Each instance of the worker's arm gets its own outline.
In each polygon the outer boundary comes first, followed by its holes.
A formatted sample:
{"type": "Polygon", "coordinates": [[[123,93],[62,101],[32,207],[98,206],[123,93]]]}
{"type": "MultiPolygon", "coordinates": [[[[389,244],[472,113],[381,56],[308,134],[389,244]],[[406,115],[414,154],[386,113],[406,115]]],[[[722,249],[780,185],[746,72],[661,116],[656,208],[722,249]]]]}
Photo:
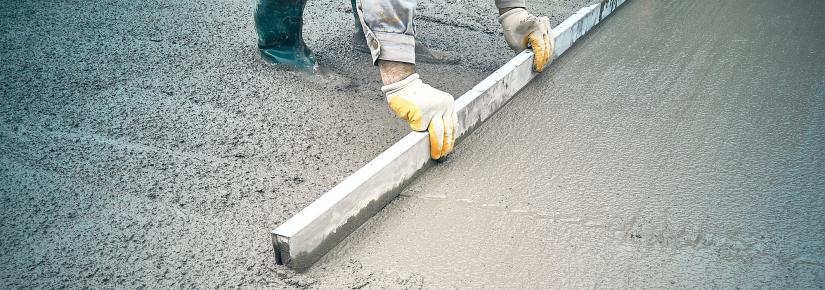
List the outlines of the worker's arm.
{"type": "Polygon", "coordinates": [[[413,24],[416,0],[359,0],[356,8],[367,42],[372,54],[372,60],[378,66],[384,86],[381,88],[391,109],[397,117],[406,121],[412,130],[429,132],[432,159],[440,159],[453,149],[457,120],[454,109],[454,99],[450,94],[431,87],[423,82],[415,72],[415,25],[413,24]]]}
{"type": "Polygon", "coordinates": [[[533,49],[534,53],[534,69],[538,72],[542,72],[547,63],[552,59],[554,48],[552,31],[547,17],[537,17],[527,12],[526,5],[524,0],[496,0],[496,6],[498,7],[500,16],[497,18],[501,24],[504,31],[504,36],[507,43],[517,53],[529,47],[533,49]]]}

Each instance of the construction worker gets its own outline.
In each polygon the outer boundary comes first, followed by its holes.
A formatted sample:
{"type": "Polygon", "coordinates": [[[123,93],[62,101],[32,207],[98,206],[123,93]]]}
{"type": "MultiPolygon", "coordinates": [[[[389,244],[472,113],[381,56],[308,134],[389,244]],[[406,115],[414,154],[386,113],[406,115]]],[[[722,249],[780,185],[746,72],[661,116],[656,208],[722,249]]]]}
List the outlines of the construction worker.
{"type": "MultiPolygon", "coordinates": [[[[356,47],[362,38],[372,56],[373,64],[378,66],[383,84],[382,90],[391,109],[397,117],[406,121],[414,131],[429,131],[432,159],[439,159],[452,151],[458,126],[453,96],[426,84],[415,71],[416,54],[425,56],[429,61],[442,62],[453,62],[454,57],[447,54],[432,52],[416,41],[414,20],[416,0],[351,0],[356,22],[356,47]]],[[[314,56],[304,43],[301,35],[304,0],[259,0],[255,16],[259,40],[259,48],[264,57],[276,63],[284,63],[311,69],[316,65],[314,56]]],[[[499,12],[498,22],[503,26],[505,40],[514,51],[519,52],[529,47],[534,50],[534,69],[540,73],[553,56],[553,37],[548,18],[533,16],[526,11],[525,0],[494,0],[499,12]]]]}

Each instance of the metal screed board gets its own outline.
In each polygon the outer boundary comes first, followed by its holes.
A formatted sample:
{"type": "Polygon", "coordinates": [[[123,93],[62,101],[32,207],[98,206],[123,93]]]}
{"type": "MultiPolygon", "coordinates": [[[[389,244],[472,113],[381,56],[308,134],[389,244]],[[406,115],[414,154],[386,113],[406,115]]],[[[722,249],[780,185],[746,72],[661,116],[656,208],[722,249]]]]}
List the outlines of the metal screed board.
{"type": "MultiPolygon", "coordinates": [[[[272,233],[276,262],[297,270],[306,269],[396,197],[401,189],[421,171],[432,164],[430,157],[428,132],[412,132],[406,136],[277,228],[272,233]]],[[[481,124],[538,74],[532,71],[533,54],[531,50],[525,50],[455,101],[459,124],[457,135],[459,139],[481,124]]],[[[610,0],[583,8],[553,29],[555,43],[554,58],[560,56],[580,38],[626,1],[610,0]]]]}

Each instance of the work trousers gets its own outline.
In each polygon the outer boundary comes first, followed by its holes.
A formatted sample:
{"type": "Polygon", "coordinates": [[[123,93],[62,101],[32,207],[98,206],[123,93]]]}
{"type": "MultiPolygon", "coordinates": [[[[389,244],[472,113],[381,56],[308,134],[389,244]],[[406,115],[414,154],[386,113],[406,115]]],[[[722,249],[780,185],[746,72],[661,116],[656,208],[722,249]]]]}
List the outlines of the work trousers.
{"type": "MultiPolygon", "coordinates": [[[[377,63],[378,59],[410,63],[415,63],[415,27],[414,20],[416,4],[416,0],[358,0],[357,10],[367,43],[372,55],[373,63],[377,63]]],[[[525,7],[525,0],[495,0],[495,4],[499,9],[506,8],[525,7]]]]}

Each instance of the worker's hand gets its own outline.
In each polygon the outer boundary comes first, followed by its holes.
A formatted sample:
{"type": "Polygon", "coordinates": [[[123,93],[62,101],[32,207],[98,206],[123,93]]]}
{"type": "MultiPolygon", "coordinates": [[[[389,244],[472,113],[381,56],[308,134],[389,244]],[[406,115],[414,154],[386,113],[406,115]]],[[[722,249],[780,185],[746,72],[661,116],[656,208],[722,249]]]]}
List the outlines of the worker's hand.
{"type": "Polygon", "coordinates": [[[381,87],[385,94],[390,107],[397,117],[408,122],[412,130],[419,131],[428,130],[431,148],[431,158],[439,159],[452,151],[455,140],[455,135],[457,128],[457,119],[454,109],[454,99],[450,94],[434,88],[422,82],[417,74],[412,74],[403,80],[381,87]]]}
{"type": "Polygon", "coordinates": [[[537,17],[530,14],[523,8],[514,8],[500,15],[498,19],[503,28],[505,40],[514,51],[520,52],[530,46],[534,52],[534,70],[538,72],[542,71],[546,65],[552,59],[554,51],[554,40],[548,17],[537,17]]]}

